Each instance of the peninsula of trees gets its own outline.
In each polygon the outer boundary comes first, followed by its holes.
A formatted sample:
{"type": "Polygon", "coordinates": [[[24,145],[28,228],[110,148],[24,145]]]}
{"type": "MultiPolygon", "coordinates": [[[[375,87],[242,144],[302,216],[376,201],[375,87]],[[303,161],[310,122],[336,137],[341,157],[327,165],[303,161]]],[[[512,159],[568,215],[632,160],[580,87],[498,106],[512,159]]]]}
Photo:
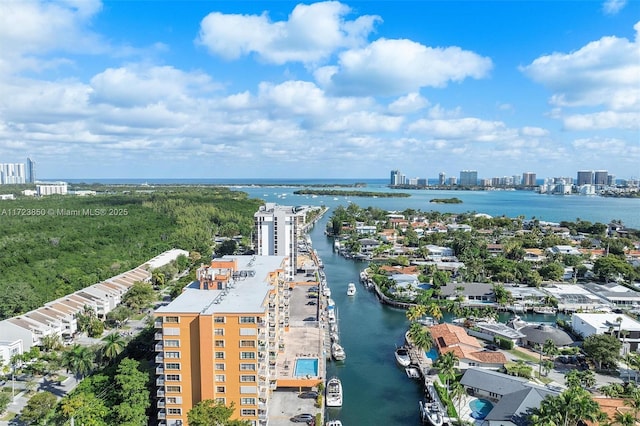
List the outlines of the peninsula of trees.
{"type": "Polygon", "coordinates": [[[339,196],[369,197],[386,198],[403,198],[410,197],[410,194],[406,193],[388,192],[357,191],[332,190],[322,189],[302,189],[294,191],[294,194],[301,195],[316,195],[339,196]]]}

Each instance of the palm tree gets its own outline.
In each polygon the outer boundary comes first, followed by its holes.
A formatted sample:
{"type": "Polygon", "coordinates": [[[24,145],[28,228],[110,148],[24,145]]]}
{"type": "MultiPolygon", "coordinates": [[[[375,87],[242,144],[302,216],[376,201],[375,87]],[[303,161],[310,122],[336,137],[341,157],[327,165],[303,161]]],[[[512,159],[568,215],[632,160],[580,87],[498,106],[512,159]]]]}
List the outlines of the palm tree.
{"type": "Polygon", "coordinates": [[[556,353],[557,352],[557,348],[553,340],[552,339],[548,339],[541,345],[539,345],[540,354],[539,365],[539,375],[543,374],[542,373],[542,355],[550,356],[556,353]]]}
{"type": "Polygon", "coordinates": [[[443,316],[440,306],[435,303],[431,303],[428,308],[428,311],[431,316],[437,321],[438,323],[443,316]]]}
{"type": "Polygon", "coordinates": [[[584,421],[596,422],[605,420],[607,416],[602,412],[598,403],[593,400],[590,393],[586,390],[578,386],[570,388],[557,396],[547,396],[541,403],[539,408],[533,410],[530,419],[533,424],[541,426],[572,426],[584,421]]]}
{"type": "Polygon", "coordinates": [[[636,419],[634,415],[630,412],[624,412],[624,413],[617,411],[614,415],[614,425],[619,426],[632,426],[636,425],[636,419]]]}
{"type": "Polygon", "coordinates": [[[51,335],[46,335],[41,338],[41,343],[42,349],[46,352],[51,352],[55,350],[61,349],[63,345],[62,344],[61,339],[59,334],[49,334],[51,335]]]}
{"type": "Polygon", "coordinates": [[[66,370],[71,371],[78,380],[82,378],[92,370],[95,355],[89,348],[75,343],[70,349],[63,354],[63,365],[68,369],[66,370]]]}
{"type": "Polygon", "coordinates": [[[458,381],[454,381],[451,385],[451,389],[449,390],[449,394],[452,400],[455,400],[457,403],[457,412],[458,422],[461,423],[461,408],[462,402],[466,394],[466,390],[464,386],[458,381]]]}
{"type": "Polygon", "coordinates": [[[618,339],[620,339],[620,332],[623,319],[622,317],[617,317],[615,321],[618,325],[618,339]]]}
{"type": "Polygon", "coordinates": [[[456,372],[456,365],[458,362],[458,358],[452,350],[440,355],[434,364],[434,366],[438,368],[440,373],[445,377],[446,385],[448,389],[449,386],[449,380],[455,378],[456,372]]]}
{"type": "Polygon", "coordinates": [[[427,311],[427,307],[426,306],[421,304],[410,306],[406,312],[406,316],[407,318],[410,322],[414,322],[426,315],[427,311]]]}
{"type": "Polygon", "coordinates": [[[106,360],[112,360],[118,356],[124,349],[126,345],[126,341],[124,339],[120,334],[116,333],[112,333],[104,338],[104,344],[102,348],[102,354],[106,360]]]}
{"type": "Polygon", "coordinates": [[[431,335],[428,329],[420,324],[415,322],[411,324],[407,336],[413,345],[427,352],[432,348],[432,340],[431,335]]]}

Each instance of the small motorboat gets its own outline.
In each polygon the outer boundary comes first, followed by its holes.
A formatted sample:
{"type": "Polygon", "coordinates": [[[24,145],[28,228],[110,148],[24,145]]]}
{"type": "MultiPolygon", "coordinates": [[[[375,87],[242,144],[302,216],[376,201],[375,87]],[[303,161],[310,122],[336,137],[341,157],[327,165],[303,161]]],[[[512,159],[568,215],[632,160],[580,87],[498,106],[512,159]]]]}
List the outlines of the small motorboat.
{"type": "Polygon", "coordinates": [[[396,348],[395,353],[395,357],[398,363],[399,364],[404,367],[408,367],[411,363],[411,359],[409,353],[409,351],[403,346],[396,348]]]}

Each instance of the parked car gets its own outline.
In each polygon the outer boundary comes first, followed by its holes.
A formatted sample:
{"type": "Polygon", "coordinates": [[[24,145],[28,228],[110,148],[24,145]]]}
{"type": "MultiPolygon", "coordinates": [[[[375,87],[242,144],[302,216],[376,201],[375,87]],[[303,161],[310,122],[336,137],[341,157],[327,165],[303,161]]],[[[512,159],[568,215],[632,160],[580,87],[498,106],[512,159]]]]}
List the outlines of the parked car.
{"type": "Polygon", "coordinates": [[[290,418],[290,421],[296,423],[307,423],[311,422],[315,420],[315,416],[311,414],[307,413],[302,413],[290,418]]]}
{"type": "Polygon", "coordinates": [[[318,303],[314,300],[311,300],[307,302],[306,305],[315,305],[318,303]]]}
{"type": "Polygon", "coordinates": [[[318,396],[318,392],[314,391],[306,391],[299,394],[298,393],[298,398],[305,399],[316,399],[318,396]]]}

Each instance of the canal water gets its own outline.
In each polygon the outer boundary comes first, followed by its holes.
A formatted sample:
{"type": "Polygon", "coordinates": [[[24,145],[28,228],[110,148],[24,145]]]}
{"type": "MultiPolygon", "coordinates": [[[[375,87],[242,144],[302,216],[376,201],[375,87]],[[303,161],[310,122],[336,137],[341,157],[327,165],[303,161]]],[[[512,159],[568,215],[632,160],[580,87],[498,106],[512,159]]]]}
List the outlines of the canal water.
{"type": "MultiPolygon", "coordinates": [[[[407,377],[403,369],[397,365],[394,355],[395,347],[404,343],[404,334],[409,326],[404,310],[381,305],[373,292],[367,290],[359,281],[359,273],[369,264],[346,259],[333,251],[333,238],[325,236],[324,231],[331,214],[331,209],[309,232],[314,247],[323,261],[328,284],[336,304],[340,335],[340,343],[344,346],[347,357],[344,362],[329,362],[327,366],[327,378],[338,376],[343,384],[344,402],[341,408],[330,408],[327,412],[327,419],[340,419],[346,425],[420,425],[418,402],[424,394],[420,382],[407,377]],[[356,282],[357,292],[355,296],[346,296],[348,282],[356,282]]],[[[535,323],[555,323],[555,316],[526,314],[520,316],[523,320],[535,323]]],[[[499,320],[506,323],[511,314],[501,313],[499,320]]],[[[443,321],[448,321],[452,318],[446,312],[443,321]]]]}

